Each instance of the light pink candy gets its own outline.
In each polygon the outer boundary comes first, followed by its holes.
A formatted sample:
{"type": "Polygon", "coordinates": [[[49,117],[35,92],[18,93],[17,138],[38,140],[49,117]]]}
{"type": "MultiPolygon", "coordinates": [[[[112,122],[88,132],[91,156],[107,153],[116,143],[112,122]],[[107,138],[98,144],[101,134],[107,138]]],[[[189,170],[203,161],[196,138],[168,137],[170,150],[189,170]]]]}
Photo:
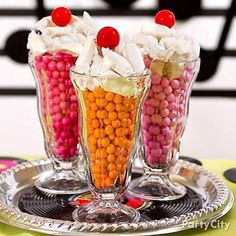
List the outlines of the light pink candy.
{"type": "Polygon", "coordinates": [[[152,164],[156,164],[158,162],[158,158],[155,156],[153,156],[149,154],[147,158],[148,162],[148,163],[152,164]]]}
{"type": "Polygon", "coordinates": [[[178,80],[174,79],[176,80],[172,80],[170,84],[173,89],[175,89],[179,88],[180,85],[178,80]]]}
{"type": "Polygon", "coordinates": [[[169,114],[169,109],[165,108],[161,110],[161,116],[163,117],[167,117],[169,114]]]}
{"type": "MultiPolygon", "coordinates": [[[[190,76],[193,71],[189,72],[185,70],[180,77],[175,79],[171,81],[164,77],[160,77],[159,75],[151,74],[151,87],[149,91],[148,98],[145,103],[144,108],[142,112],[143,115],[147,115],[148,122],[143,122],[142,118],[142,124],[144,139],[144,144],[148,149],[147,162],[151,164],[162,164],[166,162],[168,152],[171,141],[174,137],[174,143],[177,143],[179,139],[181,133],[184,115],[185,104],[186,96],[186,91],[189,85],[189,80],[185,77],[190,76]],[[172,135],[173,126],[177,126],[177,127],[172,135]],[[176,135],[173,137],[171,136],[176,135]]],[[[174,147],[177,144],[173,144],[174,147]]]]}
{"type": "Polygon", "coordinates": [[[160,92],[157,96],[157,100],[158,99],[161,101],[165,99],[166,97],[165,93],[164,92],[160,92]]]}
{"type": "Polygon", "coordinates": [[[158,142],[153,141],[149,141],[149,143],[148,144],[151,149],[158,148],[160,147],[160,143],[158,142]]]}
{"type": "Polygon", "coordinates": [[[169,86],[169,80],[168,79],[164,77],[161,82],[161,86],[164,88],[165,88],[169,86]]]}
{"type": "Polygon", "coordinates": [[[168,106],[168,101],[166,100],[164,100],[160,102],[160,107],[161,109],[169,107],[168,106]]]}
{"type": "Polygon", "coordinates": [[[149,115],[142,115],[142,123],[145,123],[150,124],[151,123],[151,119],[149,115]]]}
{"type": "Polygon", "coordinates": [[[172,103],[174,102],[168,104],[168,109],[171,110],[176,111],[177,109],[177,107],[176,103],[172,103]]]}
{"type": "Polygon", "coordinates": [[[158,107],[160,105],[160,101],[157,99],[154,98],[150,99],[150,105],[154,107],[158,107]]]}
{"type": "Polygon", "coordinates": [[[172,89],[171,86],[168,86],[164,88],[164,92],[167,96],[168,95],[172,93],[172,89]]]}
{"type": "Polygon", "coordinates": [[[170,126],[171,122],[170,118],[169,117],[165,117],[162,121],[163,126],[164,126],[167,127],[165,126],[170,126]]]}
{"type": "Polygon", "coordinates": [[[158,126],[150,125],[149,128],[149,130],[148,130],[151,135],[158,135],[160,132],[160,128],[158,126]]]}
{"type": "Polygon", "coordinates": [[[152,85],[150,89],[155,93],[160,93],[163,89],[161,85],[152,85]]]}
{"type": "Polygon", "coordinates": [[[154,108],[151,106],[147,106],[146,109],[146,113],[150,115],[152,115],[154,112],[154,108]]]}
{"type": "Polygon", "coordinates": [[[165,135],[169,135],[171,132],[170,128],[166,127],[164,128],[162,128],[162,134],[165,135]]]}
{"type": "Polygon", "coordinates": [[[166,158],[164,157],[160,157],[158,160],[159,165],[160,164],[164,164],[166,162],[166,158]]]}
{"type": "Polygon", "coordinates": [[[151,155],[154,156],[160,156],[162,154],[162,150],[159,148],[155,149],[151,149],[151,155]]]}
{"type": "Polygon", "coordinates": [[[157,124],[162,122],[162,116],[158,114],[154,114],[151,116],[151,120],[153,124],[157,124]]]}
{"type": "Polygon", "coordinates": [[[151,83],[154,85],[156,85],[160,84],[161,80],[161,76],[160,76],[157,74],[151,74],[151,83]]]}

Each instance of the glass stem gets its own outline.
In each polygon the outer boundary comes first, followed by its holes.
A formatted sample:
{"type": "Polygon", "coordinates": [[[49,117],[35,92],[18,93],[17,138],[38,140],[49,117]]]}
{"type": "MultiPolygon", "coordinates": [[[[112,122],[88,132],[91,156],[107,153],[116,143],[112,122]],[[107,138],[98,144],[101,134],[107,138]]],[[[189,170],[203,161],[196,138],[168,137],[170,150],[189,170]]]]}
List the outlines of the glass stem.
{"type": "Polygon", "coordinates": [[[111,207],[108,205],[112,203],[110,202],[115,202],[117,201],[116,196],[117,198],[117,195],[113,193],[103,193],[101,194],[95,193],[95,197],[96,201],[103,202],[105,206],[106,205],[107,207],[111,207]]]}

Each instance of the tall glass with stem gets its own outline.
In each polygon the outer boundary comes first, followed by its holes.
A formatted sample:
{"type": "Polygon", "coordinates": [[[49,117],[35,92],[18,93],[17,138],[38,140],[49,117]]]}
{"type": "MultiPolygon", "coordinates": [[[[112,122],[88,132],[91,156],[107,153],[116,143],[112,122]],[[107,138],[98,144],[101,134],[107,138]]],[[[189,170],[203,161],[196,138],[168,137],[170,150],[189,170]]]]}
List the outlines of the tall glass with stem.
{"type": "Polygon", "coordinates": [[[137,147],[136,142],[140,128],[140,117],[141,113],[140,109],[144,98],[147,93],[149,85],[149,75],[138,76],[111,78],[103,77],[103,75],[95,77],[83,75],[78,73],[72,69],[71,72],[71,79],[76,90],[78,101],[80,104],[82,148],[86,161],[86,168],[89,188],[95,197],[93,202],[76,210],[73,215],[75,220],[81,222],[105,223],[126,222],[136,222],[139,218],[139,213],[135,210],[122,204],[117,200],[121,192],[125,190],[131,178],[131,169],[133,160],[137,147]]]}
{"type": "Polygon", "coordinates": [[[87,187],[85,180],[80,174],[78,162],[82,157],[78,152],[79,137],[78,124],[78,104],[73,86],[70,80],[69,71],[74,64],[77,58],[70,53],[56,52],[53,54],[45,53],[44,55],[36,56],[29,54],[29,63],[35,79],[36,84],[38,107],[38,111],[44,137],[45,150],[48,157],[52,163],[52,170],[46,173],[43,173],[35,182],[36,187],[42,191],[57,194],[71,194],[86,191],[87,187]]]}
{"type": "Polygon", "coordinates": [[[171,169],[175,164],[179,158],[179,154],[181,139],[186,123],[189,105],[189,100],[193,84],[199,71],[200,63],[200,59],[190,61],[163,61],[146,59],[146,66],[150,68],[151,72],[151,87],[143,107],[141,123],[142,129],[140,135],[140,146],[138,150],[138,154],[142,160],[144,172],[143,176],[132,181],[128,189],[131,194],[137,197],[150,200],[172,200],[180,198],[184,196],[186,192],[186,188],[176,182],[172,182],[169,176],[171,169]]]}

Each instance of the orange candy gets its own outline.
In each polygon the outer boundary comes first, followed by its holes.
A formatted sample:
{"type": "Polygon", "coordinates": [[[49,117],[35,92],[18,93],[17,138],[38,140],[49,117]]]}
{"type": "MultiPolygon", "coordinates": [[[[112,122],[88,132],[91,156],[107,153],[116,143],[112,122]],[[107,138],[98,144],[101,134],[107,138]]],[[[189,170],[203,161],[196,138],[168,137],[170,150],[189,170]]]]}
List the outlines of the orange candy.
{"type": "Polygon", "coordinates": [[[122,103],[122,96],[121,96],[117,94],[116,93],[114,100],[115,103],[118,104],[122,103]]]}
{"type": "Polygon", "coordinates": [[[93,131],[95,132],[93,133],[96,138],[101,138],[105,137],[105,130],[101,128],[97,128],[93,131]]]}
{"type": "Polygon", "coordinates": [[[105,128],[105,133],[108,135],[112,135],[114,133],[114,129],[112,125],[107,125],[105,128]]]}
{"type": "Polygon", "coordinates": [[[94,132],[94,128],[92,126],[88,126],[88,133],[89,137],[91,134],[92,136],[94,132]]]}
{"type": "Polygon", "coordinates": [[[97,143],[97,139],[93,136],[89,136],[88,140],[89,144],[94,145],[98,144],[97,143]]]}
{"type": "Polygon", "coordinates": [[[91,103],[90,108],[92,109],[90,110],[97,111],[98,109],[98,105],[97,107],[96,103],[91,103]]]}
{"type": "Polygon", "coordinates": [[[115,129],[116,128],[120,127],[121,123],[119,119],[114,120],[112,121],[112,125],[115,129]]]}
{"type": "Polygon", "coordinates": [[[103,139],[102,137],[101,144],[104,148],[105,148],[109,146],[110,142],[109,138],[105,137],[103,139]]]}
{"type": "Polygon", "coordinates": [[[108,162],[113,163],[114,163],[116,159],[114,155],[112,154],[110,154],[110,156],[109,154],[107,158],[108,162]]]}
{"type": "Polygon", "coordinates": [[[115,137],[115,140],[114,141],[117,146],[122,147],[124,146],[124,142],[123,138],[119,137],[115,137]]]}
{"type": "Polygon", "coordinates": [[[115,104],[111,102],[110,101],[106,107],[107,111],[109,111],[110,112],[115,110],[115,104]]]}
{"type": "Polygon", "coordinates": [[[117,128],[115,131],[116,135],[120,137],[121,136],[123,136],[125,132],[124,133],[124,128],[117,128]]]}
{"type": "Polygon", "coordinates": [[[108,116],[108,112],[106,110],[102,110],[101,113],[101,119],[106,119],[108,116]]]}
{"type": "Polygon", "coordinates": [[[107,125],[111,124],[112,122],[112,121],[108,119],[104,119],[104,124],[107,125]]]}
{"type": "Polygon", "coordinates": [[[104,98],[97,98],[96,101],[96,105],[100,107],[106,107],[106,106],[108,103],[106,99],[104,98]]]}
{"type": "Polygon", "coordinates": [[[116,135],[113,134],[109,135],[109,139],[112,140],[116,139],[115,138],[115,136],[116,135]]]}
{"type": "Polygon", "coordinates": [[[106,148],[103,148],[101,151],[101,158],[103,159],[108,157],[108,154],[106,148]]]}
{"type": "Polygon", "coordinates": [[[90,145],[89,143],[89,148],[91,153],[95,153],[97,148],[96,145],[90,145]]]}
{"type": "Polygon", "coordinates": [[[127,163],[134,131],[134,118],[137,99],[133,99],[132,97],[124,97],[114,93],[105,91],[102,87],[98,87],[93,91],[85,90],[83,96],[85,100],[84,102],[86,106],[87,116],[87,124],[88,146],[91,158],[92,172],[93,181],[96,188],[105,188],[112,187],[118,179],[122,185],[127,163]]]}
{"type": "Polygon", "coordinates": [[[93,93],[89,93],[88,95],[88,99],[90,102],[94,102],[95,101],[95,97],[94,97],[93,93]]]}
{"type": "Polygon", "coordinates": [[[118,118],[121,120],[127,118],[128,118],[129,114],[128,116],[128,113],[124,112],[119,112],[118,114],[118,118]]]}
{"type": "Polygon", "coordinates": [[[107,92],[105,96],[106,100],[109,101],[113,101],[113,100],[115,96],[113,92],[107,92]]]}
{"type": "Polygon", "coordinates": [[[118,174],[116,170],[109,172],[109,177],[113,179],[117,178],[118,174]]]}
{"type": "Polygon", "coordinates": [[[123,109],[123,105],[121,104],[116,104],[116,111],[122,111],[123,109]]]}
{"type": "Polygon", "coordinates": [[[112,163],[111,162],[108,166],[108,171],[112,171],[117,169],[117,168],[116,164],[112,163]]]}
{"type": "Polygon", "coordinates": [[[113,184],[113,180],[109,177],[107,177],[105,181],[106,188],[107,187],[111,187],[113,184]]]}
{"type": "Polygon", "coordinates": [[[108,119],[113,121],[113,120],[117,119],[117,112],[113,111],[111,112],[109,112],[108,117],[108,119]]]}
{"type": "Polygon", "coordinates": [[[89,112],[88,110],[88,118],[91,119],[95,119],[96,117],[96,112],[94,110],[90,110],[89,112]]]}
{"type": "Polygon", "coordinates": [[[107,148],[107,153],[109,154],[113,154],[115,151],[115,146],[112,144],[110,144],[107,148]]]}
{"type": "Polygon", "coordinates": [[[105,97],[105,93],[104,89],[100,88],[102,87],[97,87],[93,92],[94,96],[97,98],[101,98],[105,97]]]}
{"type": "Polygon", "coordinates": [[[95,120],[92,120],[92,127],[94,128],[98,128],[99,126],[99,121],[97,119],[93,119],[95,120]]]}

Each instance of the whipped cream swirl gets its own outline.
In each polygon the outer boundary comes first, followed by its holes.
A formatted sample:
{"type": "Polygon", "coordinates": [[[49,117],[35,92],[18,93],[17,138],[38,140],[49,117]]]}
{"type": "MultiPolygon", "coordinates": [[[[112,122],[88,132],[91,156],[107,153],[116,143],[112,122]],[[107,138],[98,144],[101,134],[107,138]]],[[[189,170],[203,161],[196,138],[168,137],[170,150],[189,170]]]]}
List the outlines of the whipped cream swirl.
{"type": "Polygon", "coordinates": [[[106,91],[112,91],[125,96],[131,96],[137,92],[134,83],[129,79],[132,79],[132,76],[142,76],[145,72],[145,66],[142,55],[141,51],[135,43],[133,43],[129,37],[122,37],[119,44],[116,48],[112,50],[107,48],[101,48],[96,45],[95,40],[88,38],[85,43],[80,55],[77,60],[75,65],[74,70],[80,74],[89,75],[84,77],[78,75],[77,84],[80,88],[82,90],[88,89],[93,90],[98,86],[102,86],[106,91]]]}
{"type": "Polygon", "coordinates": [[[138,34],[133,37],[134,42],[141,48],[143,55],[148,56],[152,59],[158,59],[164,61],[173,61],[177,62],[186,61],[190,61],[194,60],[198,58],[200,53],[200,47],[196,40],[189,37],[178,32],[176,32],[174,28],[169,28],[165,26],[150,22],[147,22],[142,25],[138,34]]]}
{"type": "Polygon", "coordinates": [[[95,23],[88,13],[84,11],[83,19],[77,19],[79,18],[73,15],[69,24],[63,27],[58,26],[53,23],[51,16],[45,17],[38,21],[35,26],[35,30],[32,30],[28,38],[27,48],[31,51],[33,55],[41,55],[47,52],[52,53],[58,51],[68,52],[74,55],[79,55],[83,48],[83,45],[88,37],[91,38],[95,38],[97,31],[97,27],[95,23]]]}
{"type": "Polygon", "coordinates": [[[77,59],[75,68],[78,73],[94,76],[105,76],[126,77],[136,75],[136,76],[140,75],[144,72],[145,68],[141,51],[136,44],[132,42],[129,38],[121,38],[120,44],[117,48],[112,50],[107,48],[99,48],[93,39],[88,38],[86,41],[78,59],[77,59]]]}

